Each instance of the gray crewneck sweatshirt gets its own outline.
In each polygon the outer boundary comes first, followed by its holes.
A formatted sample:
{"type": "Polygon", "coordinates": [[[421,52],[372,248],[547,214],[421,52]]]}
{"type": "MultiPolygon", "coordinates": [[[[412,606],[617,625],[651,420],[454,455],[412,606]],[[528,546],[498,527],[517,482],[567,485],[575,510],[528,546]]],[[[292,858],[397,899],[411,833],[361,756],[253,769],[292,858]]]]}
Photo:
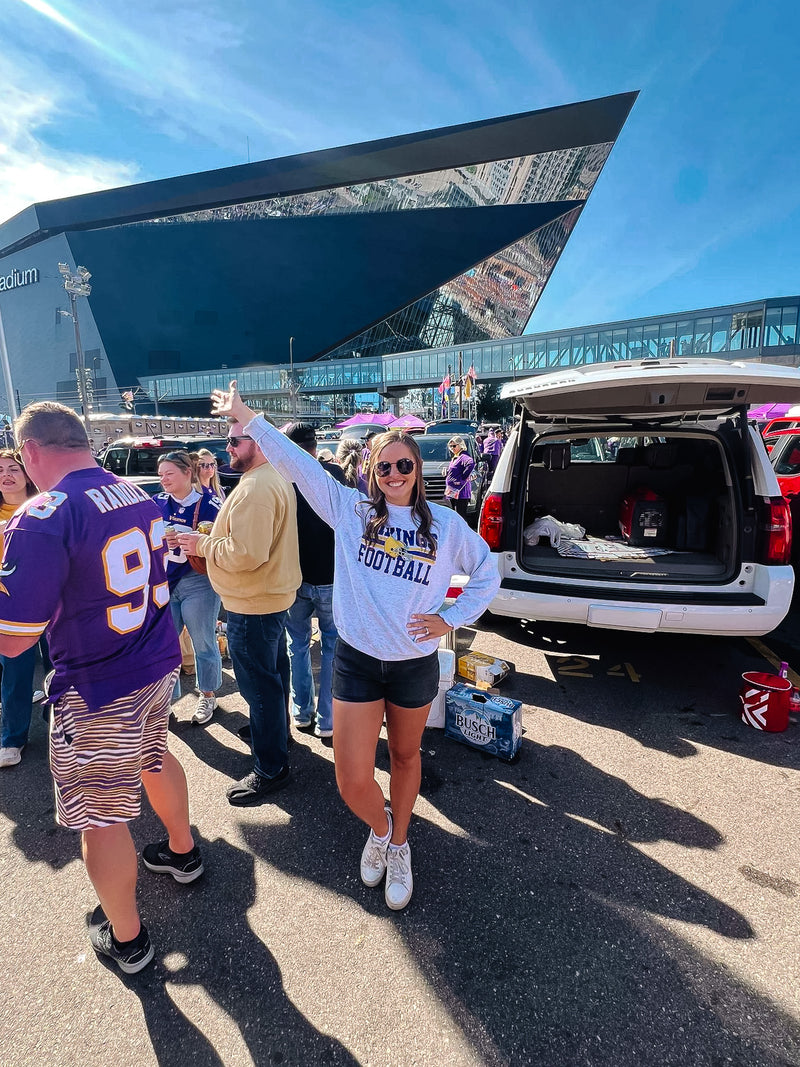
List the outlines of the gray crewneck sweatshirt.
{"type": "Polygon", "coordinates": [[[437,649],[439,637],[416,643],[405,630],[412,614],[439,612],[454,574],[468,575],[470,580],[461,596],[441,616],[454,628],[479,618],[499,588],[500,576],[487,544],[452,509],[430,502],[437,545],[435,559],[430,547],[419,535],[409,507],[388,505],[388,518],[375,543],[368,542],[363,535],[371,506],[358,490],[340,484],[326,473],[319,462],[258,415],[244,427],[276,469],[287,479],[295,483],[309,503],[335,531],[335,573],[333,591],[333,614],[340,637],[353,647],[380,660],[397,661],[424,657],[437,649]]]}

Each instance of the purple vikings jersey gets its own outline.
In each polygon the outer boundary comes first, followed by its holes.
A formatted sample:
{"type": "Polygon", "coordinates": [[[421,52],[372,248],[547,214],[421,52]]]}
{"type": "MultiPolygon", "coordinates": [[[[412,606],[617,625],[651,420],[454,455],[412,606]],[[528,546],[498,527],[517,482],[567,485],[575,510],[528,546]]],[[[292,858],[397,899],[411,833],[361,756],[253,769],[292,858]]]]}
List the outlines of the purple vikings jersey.
{"type": "Polygon", "coordinates": [[[97,467],[68,473],[54,488],[35,497],[9,521],[3,533],[4,551],[0,575],[0,633],[35,637],[46,631],[55,672],[49,693],[54,700],[73,686],[91,708],[99,708],[160,678],[180,665],[178,638],[168,609],[169,595],[164,562],[166,547],[160,510],[141,488],[97,467]]]}

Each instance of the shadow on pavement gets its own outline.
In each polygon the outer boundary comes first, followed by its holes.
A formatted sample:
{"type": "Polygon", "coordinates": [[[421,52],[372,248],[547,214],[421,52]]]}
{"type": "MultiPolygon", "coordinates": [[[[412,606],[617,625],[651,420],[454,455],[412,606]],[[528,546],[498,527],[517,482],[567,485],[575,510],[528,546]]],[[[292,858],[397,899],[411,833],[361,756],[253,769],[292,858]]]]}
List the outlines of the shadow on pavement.
{"type": "MultiPolygon", "coordinates": [[[[364,828],[334,803],[309,804],[302,792],[281,795],[281,805],[291,817],[286,826],[244,825],[241,831],[254,854],[286,872],[352,896],[371,914],[389,917],[404,938],[433,995],[441,1000],[487,1064],[674,1064],[782,1067],[790,1062],[786,1050],[800,1051],[800,1029],[768,1000],[704,957],[662,920],[702,925],[724,938],[741,940],[755,936],[745,917],[647,856],[637,845],[666,840],[687,849],[714,850],[723,840],[713,827],[685,811],[641,795],[623,781],[602,772],[568,749],[525,742],[522,763],[509,767],[430,733],[425,734],[422,795],[448,820],[449,830],[415,816],[410,836],[414,851],[415,895],[406,913],[387,912],[381,889],[367,890],[357,877],[364,828]],[[330,842],[329,848],[307,848],[309,841],[330,842]],[[776,1047],[775,1034],[785,1035],[786,1048],[776,1047]]],[[[388,766],[385,744],[380,742],[379,765],[388,766]]]]}
{"type": "Polygon", "coordinates": [[[552,677],[518,672],[503,683],[503,692],[531,705],[546,708],[581,721],[623,731],[644,746],[684,759],[697,753],[695,742],[779,767],[800,767],[800,729],[795,722],[779,735],[755,731],[740,720],[738,697],[742,671],[773,669],[747,641],[685,635],[624,633],[594,628],[493,618],[489,624],[498,637],[534,648],[544,653],[552,677]]]}
{"type": "Polygon", "coordinates": [[[223,839],[202,841],[207,872],[195,886],[179,886],[170,877],[141,877],[139,884],[141,903],[156,950],[156,963],[139,974],[122,980],[140,999],[154,1054],[163,1067],[179,1064],[208,1067],[230,1063],[229,1049],[216,1047],[179,1009],[167,986],[201,987],[226,1015],[228,1027],[235,1026],[256,1066],[278,1064],[356,1064],[356,1060],[339,1042],[314,1028],[287,997],[278,965],[269,950],[251,928],[246,915],[256,900],[254,856],[223,839]]]}

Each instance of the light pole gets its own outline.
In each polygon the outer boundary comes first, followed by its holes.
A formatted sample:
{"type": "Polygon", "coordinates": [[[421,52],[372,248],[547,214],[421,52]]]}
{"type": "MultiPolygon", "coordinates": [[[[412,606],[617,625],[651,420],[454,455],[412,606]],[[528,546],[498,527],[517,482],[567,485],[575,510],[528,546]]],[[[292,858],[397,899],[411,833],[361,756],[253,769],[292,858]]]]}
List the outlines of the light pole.
{"type": "Polygon", "coordinates": [[[295,378],[293,359],[293,345],[294,337],[289,337],[290,364],[289,387],[292,417],[296,419],[297,413],[297,400],[298,384],[295,378]]]}
{"type": "Polygon", "coordinates": [[[10,366],[1,311],[0,312],[0,358],[7,397],[8,413],[11,419],[12,427],[19,413],[16,403],[11,375],[10,366]]]}
{"type": "Polygon", "coordinates": [[[83,266],[78,266],[74,273],[66,263],[58,263],[58,269],[64,279],[64,287],[69,296],[70,301],[71,313],[75,333],[78,392],[82,409],[83,419],[87,435],[91,441],[91,425],[89,417],[89,402],[86,388],[87,384],[85,363],[80,334],[77,310],[77,296],[89,297],[92,288],[88,283],[91,276],[90,272],[83,266]]]}

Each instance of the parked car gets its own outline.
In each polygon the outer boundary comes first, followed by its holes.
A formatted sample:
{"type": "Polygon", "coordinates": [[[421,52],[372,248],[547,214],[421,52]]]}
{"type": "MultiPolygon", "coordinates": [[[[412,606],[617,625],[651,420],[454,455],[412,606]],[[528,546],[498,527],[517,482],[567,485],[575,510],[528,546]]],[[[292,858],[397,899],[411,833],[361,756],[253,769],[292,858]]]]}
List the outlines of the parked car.
{"type": "Polygon", "coordinates": [[[503,584],[489,611],[499,615],[629,630],[756,636],[772,630],[788,612],[794,583],[791,554],[791,517],[757,428],[747,423],[747,406],[778,400],[800,401],[800,371],[786,367],[711,359],[635,361],[577,367],[505,385],[502,397],[514,400],[521,417],[502,454],[481,512],[480,531],[495,553],[503,584]],[[565,538],[554,548],[549,536],[528,544],[524,535],[536,519],[546,516],[583,527],[589,539],[565,538]],[[624,443],[614,450],[607,446],[612,436],[624,443]]]}
{"type": "Polygon", "coordinates": [[[214,454],[218,462],[220,481],[227,493],[238,484],[240,475],[229,467],[229,458],[226,448],[226,439],[221,437],[187,436],[181,438],[125,437],[115,441],[105,452],[101,460],[101,467],[141,485],[151,496],[163,491],[158,476],[158,462],[160,457],[172,451],[184,448],[194,452],[204,447],[214,454]]]}
{"type": "Polygon", "coordinates": [[[444,433],[453,434],[470,434],[475,435],[478,425],[476,421],[468,419],[445,419],[431,422],[425,427],[424,434],[440,434],[444,433]]]}
{"type": "Polygon", "coordinates": [[[371,423],[355,423],[342,428],[340,439],[351,438],[356,438],[364,441],[368,433],[378,434],[382,433],[391,428],[391,427],[381,425],[380,423],[371,423]]]}
{"type": "MultiPolygon", "coordinates": [[[[430,500],[445,504],[445,477],[443,470],[453,456],[446,447],[454,433],[431,434],[425,433],[416,438],[423,461],[422,471],[426,496],[430,500]]],[[[475,463],[472,485],[472,497],[467,509],[468,519],[476,523],[488,481],[488,467],[485,460],[480,457],[474,437],[459,431],[455,431],[464,439],[467,451],[475,463]]]]}
{"type": "Polygon", "coordinates": [[[800,563],[800,429],[778,430],[765,445],[768,449],[770,462],[775,472],[781,494],[788,501],[793,523],[793,529],[799,532],[793,539],[792,550],[792,562],[796,568],[800,563]]]}

